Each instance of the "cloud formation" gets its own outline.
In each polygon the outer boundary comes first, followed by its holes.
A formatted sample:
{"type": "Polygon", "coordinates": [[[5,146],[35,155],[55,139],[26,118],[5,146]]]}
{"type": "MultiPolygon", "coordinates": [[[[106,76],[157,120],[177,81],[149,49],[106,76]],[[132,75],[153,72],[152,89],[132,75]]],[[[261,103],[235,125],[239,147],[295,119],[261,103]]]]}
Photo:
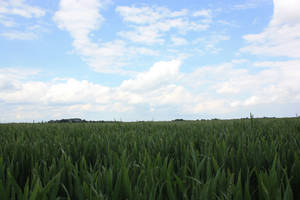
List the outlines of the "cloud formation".
{"type": "MultiPolygon", "coordinates": [[[[141,7],[131,6],[117,6],[115,10],[121,17],[126,26],[125,30],[117,31],[117,38],[111,41],[101,42],[94,42],[91,36],[92,32],[101,29],[101,24],[105,23],[105,19],[100,12],[103,6],[100,0],[77,1],[73,0],[60,0],[59,9],[55,14],[53,19],[57,24],[60,29],[68,31],[71,35],[73,39],[73,46],[77,52],[82,58],[94,71],[104,73],[112,73],[127,74],[132,72],[124,69],[128,64],[142,55],[151,56],[158,56],[162,53],[149,47],[154,44],[162,44],[166,42],[170,42],[175,47],[183,46],[189,43],[185,35],[189,32],[197,32],[207,30],[212,22],[212,11],[203,9],[193,12],[185,9],[173,11],[165,7],[151,7],[145,6],[141,7]],[[171,31],[173,36],[167,38],[167,36],[171,31]]],[[[173,57],[177,56],[176,53],[173,57]]]]}
{"type": "Polygon", "coordinates": [[[25,3],[25,0],[10,0],[6,1],[1,1],[0,4],[0,15],[18,15],[26,18],[41,17],[45,15],[45,11],[42,9],[36,6],[31,6],[25,3]]]}
{"type": "Polygon", "coordinates": [[[190,14],[188,10],[184,9],[177,11],[171,11],[170,9],[163,7],[152,7],[144,6],[146,7],[124,6],[118,6],[116,10],[120,15],[123,19],[123,21],[128,23],[132,30],[126,31],[120,31],[118,34],[122,37],[136,43],[140,43],[150,45],[157,44],[161,44],[165,43],[166,39],[166,33],[170,31],[173,33],[178,33],[183,35],[190,31],[201,31],[206,30],[209,28],[211,21],[211,10],[200,10],[191,14],[190,14]],[[192,19],[190,18],[195,17],[192,19]]]}
{"type": "Polygon", "coordinates": [[[241,52],[249,52],[253,54],[259,55],[276,56],[276,57],[281,56],[293,58],[300,58],[300,54],[298,50],[300,47],[300,15],[299,13],[300,1],[296,0],[274,0],[273,16],[267,28],[263,32],[256,34],[248,34],[243,37],[246,41],[248,43],[246,47],[241,48],[241,52]]]}
{"type": "Polygon", "coordinates": [[[26,31],[27,32],[19,31],[12,31],[8,32],[4,32],[0,33],[0,37],[1,36],[5,37],[11,40],[32,40],[37,38],[37,35],[35,33],[26,31]]]}
{"type": "Polygon", "coordinates": [[[119,64],[117,59],[118,55],[123,53],[124,44],[118,41],[105,43],[101,46],[91,40],[90,35],[92,31],[98,29],[104,20],[103,16],[100,14],[99,9],[103,6],[100,1],[96,0],[61,0],[59,4],[59,9],[54,15],[53,19],[57,24],[60,29],[68,31],[71,35],[74,40],[73,45],[78,54],[82,56],[89,64],[95,71],[106,72],[110,72],[116,70],[111,67],[119,64]]]}
{"type": "MultiPolygon", "coordinates": [[[[72,52],[79,56],[94,72],[115,74],[96,74],[89,70],[83,71],[68,71],[67,62],[49,62],[56,69],[61,68],[58,73],[50,69],[46,69],[51,75],[42,75],[36,70],[13,68],[0,68],[0,120],[13,121],[48,119],[70,117],[76,116],[89,119],[112,119],[121,117],[125,120],[150,120],[154,117],[161,120],[172,119],[176,117],[193,119],[215,117],[240,117],[257,110],[266,115],[272,115],[277,108],[282,116],[291,115],[299,107],[300,97],[300,63],[299,56],[300,43],[299,2],[294,0],[274,0],[274,12],[271,20],[261,32],[243,35],[246,31],[245,26],[232,26],[226,17],[226,11],[201,8],[176,10],[163,6],[137,5],[120,6],[116,5],[112,6],[109,13],[105,7],[106,2],[99,0],[61,0],[52,18],[59,29],[50,30],[60,39],[65,39],[64,31],[70,34],[72,52]],[[109,19],[118,25],[111,26],[109,19]],[[68,78],[61,78],[60,71],[68,78]],[[110,31],[106,32],[107,27],[113,28],[110,31]],[[224,48],[223,55],[219,54],[224,48]],[[260,56],[253,56],[248,53],[260,56]]],[[[24,41],[9,41],[12,40],[30,40],[38,38],[37,30],[41,29],[40,23],[32,24],[47,17],[44,10],[36,6],[31,6],[23,1],[0,1],[0,22],[3,29],[0,34],[7,39],[5,43],[15,45],[24,45],[24,41]],[[23,30],[16,28],[20,18],[26,22],[30,21],[23,30]],[[24,7],[23,12],[17,10],[24,7]]],[[[236,6],[228,12],[240,13],[258,6],[261,1],[247,0],[245,4],[236,6]]],[[[35,45],[48,44],[44,41],[25,41],[35,45]]],[[[55,53],[62,55],[69,44],[64,44],[64,49],[55,53]]],[[[43,63],[33,56],[31,63],[43,63]]],[[[10,53],[11,58],[16,54],[10,53]]],[[[254,20],[249,18],[250,23],[254,20]]],[[[48,56],[49,51],[44,54],[48,56]]]]}
{"type": "MultiPolygon", "coordinates": [[[[29,72],[24,76],[23,72],[16,69],[5,69],[2,73],[8,74],[0,82],[0,106],[3,111],[8,109],[7,105],[18,104],[18,111],[12,111],[16,115],[20,113],[24,116],[29,116],[30,108],[35,104],[35,110],[40,110],[38,119],[49,119],[49,113],[59,118],[76,115],[84,117],[88,113],[96,113],[100,116],[104,116],[111,112],[112,117],[125,116],[129,113],[132,113],[123,120],[136,120],[142,106],[144,115],[142,119],[147,120],[151,119],[153,111],[156,115],[166,116],[170,112],[177,112],[187,116],[200,116],[205,113],[213,115],[234,113],[240,110],[250,109],[258,105],[280,104],[285,105],[300,102],[300,87],[298,83],[300,79],[299,60],[276,62],[271,61],[251,63],[252,67],[261,68],[259,72],[253,73],[244,68],[240,68],[242,62],[234,61],[212,66],[202,66],[190,73],[180,72],[181,61],[177,60],[155,62],[149,69],[138,74],[133,78],[125,80],[118,86],[114,87],[105,86],[86,80],[77,80],[73,78],[59,79],[54,79],[48,82],[30,81],[30,77],[37,75],[36,71],[29,72]]],[[[9,112],[4,112],[1,116],[7,120],[17,118],[9,112]]],[[[26,119],[20,115],[19,119],[26,119]]]]}
{"type": "Polygon", "coordinates": [[[15,17],[21,17],[27,20],[27,21],[40,19],[41,17],[45,16],[46,12],[45,10],[37,6],[32,6],[28,4],[25,0],[9,0],[7,1],[0,1],[0,25],[2,25],[6,28],[1,31],[0,32],[0,36],[4,37],[10,40],[32,40],[38,38],[38,37],[37,33],[31,30],[27,29],[27,27],[22,25],[17,22],[16,23],[15,17]]]}

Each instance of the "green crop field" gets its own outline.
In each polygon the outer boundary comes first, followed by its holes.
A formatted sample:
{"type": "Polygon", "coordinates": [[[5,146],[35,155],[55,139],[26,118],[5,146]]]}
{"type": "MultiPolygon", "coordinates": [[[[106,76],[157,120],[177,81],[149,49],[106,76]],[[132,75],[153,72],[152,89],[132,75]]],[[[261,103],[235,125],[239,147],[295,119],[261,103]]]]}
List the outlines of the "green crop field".
{"type": "Polygon", "coordinates": [[[244,199],[267,199],[271,200],[282,199],[300,199],[300,118],[280,119],[252,119],[166,122],[144,122],[126,123],[122,122],[106,123],[59,123],[15,124],[0,124],[0,199],[38,199],[143,199],[244,199]]]}

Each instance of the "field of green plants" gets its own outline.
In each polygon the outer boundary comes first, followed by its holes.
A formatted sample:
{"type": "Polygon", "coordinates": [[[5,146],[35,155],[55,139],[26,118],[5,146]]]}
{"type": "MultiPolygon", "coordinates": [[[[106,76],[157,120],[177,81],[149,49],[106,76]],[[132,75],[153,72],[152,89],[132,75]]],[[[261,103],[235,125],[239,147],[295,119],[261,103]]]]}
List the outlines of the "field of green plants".
{"type": "Polygon", "coordinates": [[[0,199],[22,199],[26,200],[57,199],[151,199],[155,200],[176,199],[267,199],[272,200],[287,199],[300,199],[300,118],[280,119],[258,119],[252,118],[236,120],[211,120],[168,122],[142,122],[126,123],[122,122],[106,123],[74,123],[0,124],[0,199]]]}

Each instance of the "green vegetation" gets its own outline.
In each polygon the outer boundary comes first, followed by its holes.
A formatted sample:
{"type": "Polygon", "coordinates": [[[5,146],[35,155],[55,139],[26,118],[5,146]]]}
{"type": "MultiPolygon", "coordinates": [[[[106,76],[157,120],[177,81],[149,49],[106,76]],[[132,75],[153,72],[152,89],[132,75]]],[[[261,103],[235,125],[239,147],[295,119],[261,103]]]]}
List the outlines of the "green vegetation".
{"type": "Polygon", "coordinates": [[[300,199],[300,118],[282,119],[252,119],[228,120],[159,122],[113,123],[96,123],[4,124],[0,124],[0,199],[39,199],[156,199],[255,199],[300,199]]]}

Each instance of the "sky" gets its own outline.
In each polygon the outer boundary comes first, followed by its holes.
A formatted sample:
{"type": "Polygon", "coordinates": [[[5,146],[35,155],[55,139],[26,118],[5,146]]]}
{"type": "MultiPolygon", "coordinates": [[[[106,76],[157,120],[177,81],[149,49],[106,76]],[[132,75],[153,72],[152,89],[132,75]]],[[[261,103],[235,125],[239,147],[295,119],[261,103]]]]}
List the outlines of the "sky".
{"type": "Polygon", "coordinates": [[[44,0],[0,0],[0,122],[28,122],[77,117],[89,120],[120,120],[124,121],[188,119],[205,119],[218,118],[223,119],[249,117],[250,112],[256,117],[294,117],[300,114],[300,0],[193,0],[180,1],[166,0],[44,0]]]}

